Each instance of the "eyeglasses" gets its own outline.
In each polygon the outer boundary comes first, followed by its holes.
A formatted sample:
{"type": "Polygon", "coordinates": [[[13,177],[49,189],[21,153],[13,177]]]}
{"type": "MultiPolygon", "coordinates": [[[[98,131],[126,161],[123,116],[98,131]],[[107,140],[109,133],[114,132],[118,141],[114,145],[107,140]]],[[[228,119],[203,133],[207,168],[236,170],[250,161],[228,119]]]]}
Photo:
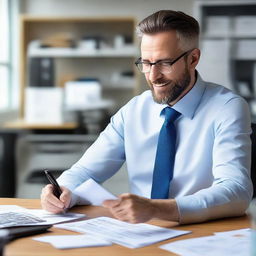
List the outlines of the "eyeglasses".
{"type": "Polygon", "coordinates": [[[192,51],[193,49],[190,50],[185,52],[178,57],[172,61],[168,60],[159,60],[155,62],[142,61],[142,60],[141,56],[135,63],[135,64],[139,70],[140,71],[143,73],[148,73],[151,71],[151,67],[155,64],[159,71],[159,72],[163,74],[167,74],[172,72],[173,68],[172,66],[180,59],[192,51]]]}

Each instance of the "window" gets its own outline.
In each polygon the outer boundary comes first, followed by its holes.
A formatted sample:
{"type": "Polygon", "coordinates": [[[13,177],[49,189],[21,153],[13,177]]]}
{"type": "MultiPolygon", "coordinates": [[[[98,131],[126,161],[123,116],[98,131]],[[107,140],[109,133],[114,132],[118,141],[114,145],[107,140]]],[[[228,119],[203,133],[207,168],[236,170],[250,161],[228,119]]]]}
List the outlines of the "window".
{"type": "Polygon", "coordinates": [[[0,0],[0,55],[0,110],[8,108],[10,105],[10,94],[11,74],[10,53],[10,47],[9,49],[10,41],[10,24],[9,19],[10,21],[9,12],[9,1],[7,0],[0,0]]]}

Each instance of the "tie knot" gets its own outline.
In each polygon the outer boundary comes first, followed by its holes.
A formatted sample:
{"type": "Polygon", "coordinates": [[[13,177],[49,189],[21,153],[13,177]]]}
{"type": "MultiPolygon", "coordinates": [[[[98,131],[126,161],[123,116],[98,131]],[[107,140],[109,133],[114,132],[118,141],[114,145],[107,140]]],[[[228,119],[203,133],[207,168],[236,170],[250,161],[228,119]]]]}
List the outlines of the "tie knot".
{"type": "Polygon", "coordinates": [[[180,113],[175,110],[174,109],[170,107],[167,107],[163,110],[165,110],[165,122],[170,123],[168,122],[173,122],[179,117],[180,113]]]}

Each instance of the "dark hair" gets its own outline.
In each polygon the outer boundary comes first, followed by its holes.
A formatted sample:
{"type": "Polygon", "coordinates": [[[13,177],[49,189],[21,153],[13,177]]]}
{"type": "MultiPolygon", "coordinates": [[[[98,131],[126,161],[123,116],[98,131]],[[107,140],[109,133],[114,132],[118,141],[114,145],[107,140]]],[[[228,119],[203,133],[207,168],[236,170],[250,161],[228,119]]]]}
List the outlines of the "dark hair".
{"type": "Polygon", "coordinates": [[[177,34],[177,38],[181,40],[180,41],[183,46],[187,44],[192,45],[194,47],[198,47],[198,42],[200,30],[197,20],[190,16],[180,11],[166,10],[161,10],[156,12],[142,20],[138,25],[136,29],[138,35],[141,36],[144,34],[154,34],[160,32],[164,32],[168,31],[175,30],[177,34]]]}

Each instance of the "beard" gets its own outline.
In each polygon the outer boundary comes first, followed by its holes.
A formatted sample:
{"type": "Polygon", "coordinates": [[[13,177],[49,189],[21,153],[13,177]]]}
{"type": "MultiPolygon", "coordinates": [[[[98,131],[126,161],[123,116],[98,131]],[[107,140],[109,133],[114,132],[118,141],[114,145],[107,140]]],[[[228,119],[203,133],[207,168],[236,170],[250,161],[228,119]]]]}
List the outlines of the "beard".
{"type": "Polygon", "coordinates": [[[165,89],[163,93],[157,95],[154,90],[154,86],[150,83],[150,87],[152,95],[153,98],[156,103],[161,104],[169,104],[177,99],[189,86],[191,81],[191,77],[187,68],[186,66],[186,68],[181,77],[183,77],[181,79],[174,81],[176,80],[159,79],[155,81],[154,80],[154,84],[164,84],[168,83],[166,90],[165,89]]]}

